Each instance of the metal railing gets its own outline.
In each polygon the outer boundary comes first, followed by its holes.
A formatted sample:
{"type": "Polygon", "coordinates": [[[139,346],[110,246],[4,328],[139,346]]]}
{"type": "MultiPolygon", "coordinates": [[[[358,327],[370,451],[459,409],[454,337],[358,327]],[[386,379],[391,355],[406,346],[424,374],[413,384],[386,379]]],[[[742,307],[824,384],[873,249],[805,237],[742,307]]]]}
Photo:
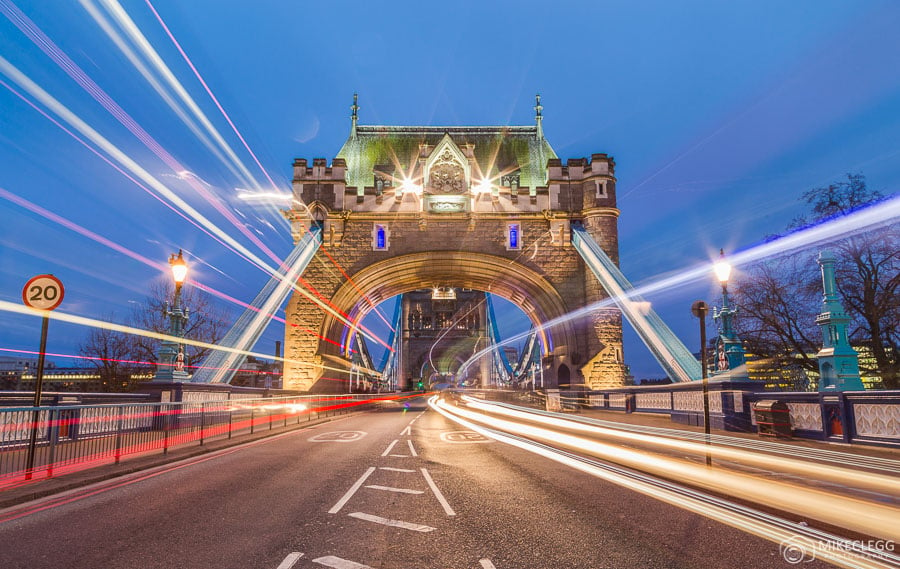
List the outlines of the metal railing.
{"type": "Polygon", "coordinates": [[[368,394],[303,396],[197,401],[174,403],[139,403],[67,406],[0,408],[0,491],[33,479],[48,478],[105,464],[117,463],[124,458],[153,453],[168,453],[170,449],[186,445],[203,445],[210,441],[225,439],[313,420],[366,407],[393,399],[397,395],[375,396],[368,394]],[[36,445],[30,445],[35,430],[36,445]]]}

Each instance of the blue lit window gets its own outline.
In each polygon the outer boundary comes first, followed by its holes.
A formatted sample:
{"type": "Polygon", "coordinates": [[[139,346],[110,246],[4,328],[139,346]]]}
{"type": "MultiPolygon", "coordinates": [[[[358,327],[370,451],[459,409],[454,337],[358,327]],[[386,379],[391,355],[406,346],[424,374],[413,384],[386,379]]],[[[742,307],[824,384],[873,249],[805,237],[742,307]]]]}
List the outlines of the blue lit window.
{"type": "Polygon", "coordinates": [[[520,248],[520,231],[519,224],[508,224],[508,241],[507,245],[508,249],[517,250],[520,248]]]}
{"type": "Polygon", "coordinates": [[[373,232],[373,250],[386,250],[388,247],[388,235],[386,227],[380,224],[375,224],[373,232]]]}

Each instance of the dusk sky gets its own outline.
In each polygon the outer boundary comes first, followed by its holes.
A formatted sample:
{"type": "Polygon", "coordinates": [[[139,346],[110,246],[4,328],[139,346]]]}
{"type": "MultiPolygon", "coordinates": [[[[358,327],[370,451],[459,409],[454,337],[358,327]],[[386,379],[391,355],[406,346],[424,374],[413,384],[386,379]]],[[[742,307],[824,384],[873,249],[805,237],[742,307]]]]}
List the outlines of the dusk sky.
{"type": "MultiPolygon", "coordinates": [[[[167,256],[183,248],[195,281],[249,303],[269,277],[192,225],[169,206],[123,174],[130,160],[259,256],[266,257],[248,234],[282,258],[292,249],[289,228],[274,203],[261,207],[237,198],[253,179],[260,189],[289,193],[293,158],[334,157],[349,134],[352,93],[359,93],[360,124],[415,125],[533,125],[535,95],[542,94],[545,136],[563,161],[602,152],[615,156],[617,166],[621,269],[634,284],[646,283],[710,261],[720,250],[741,251],[780,231],[803,210],[802,192],[843,179],[847,172],[864,173],[870,189],[895,196],[900,183],[900,2],[871,0],[618,2],[309,2],[278,0],[23,1],[0,0],[0,299],[21,305],[22,286],[33,275],[52,272],[66,284],[66,297],[58,312],[124,322],[153,282],[168,279],[167,256]],[[179,109],[188,109],[126,31],[129,19],[152,48],[244,166],[246,173],[214,153],[181,119],[129,59],[136,57],[179,109]],[[212,99],[162,25],[162,21],[218,101],[212,99]],[[225,207],[217,212],[195,189],[211,192],[225,207]],[[250,228],[240,233],[229,216],[250,228]]],[[[692,351],[699,349],[689,304],[699,297],[715,303],[717,286],[711,277],[646,298],[692,351]]],[[[40,319],[4,310],[0,316],[0,356],[38,350],[40,319]]],[[[636,377],[662,377],[664,373],[626,325],[625,358],[636,377]]],[[[74,355],[88,328],[52,321],[47,351],[74,355]]],[[[268,327],[256,350],[270,354],[283,335],[283,323],[268,327]]],[[[60,367],[77,361],[50,357],[60,367]]]]}

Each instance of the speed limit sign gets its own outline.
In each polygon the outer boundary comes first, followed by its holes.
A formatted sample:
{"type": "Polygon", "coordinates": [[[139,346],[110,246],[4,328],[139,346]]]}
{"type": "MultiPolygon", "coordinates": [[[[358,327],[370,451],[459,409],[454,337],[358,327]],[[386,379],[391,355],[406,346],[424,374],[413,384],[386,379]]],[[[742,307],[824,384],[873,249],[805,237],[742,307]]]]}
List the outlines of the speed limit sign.
{"type": "Polygon", "coordinates": [[[64,295],[64,288],[62,282],[56,277],[50,274],[44,274],[33,277],[28,281],[23,289],[22,294],[23,301],[26,306],[36,309],[49,311],[58,307],[62,302],[64,295]]]}

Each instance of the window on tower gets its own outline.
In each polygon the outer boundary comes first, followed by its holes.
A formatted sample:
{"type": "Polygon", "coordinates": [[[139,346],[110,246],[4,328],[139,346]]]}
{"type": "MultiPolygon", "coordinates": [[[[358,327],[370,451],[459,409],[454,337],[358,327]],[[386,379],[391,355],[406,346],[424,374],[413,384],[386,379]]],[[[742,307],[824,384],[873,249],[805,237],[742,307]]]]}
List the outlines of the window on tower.
{"type": "Polygon", "coordinates": [[[507,225],[507,249],[512,250],[519,250],[521,247],[521,238],[520,225],[517,223],[513,223],[507,225]]]}

